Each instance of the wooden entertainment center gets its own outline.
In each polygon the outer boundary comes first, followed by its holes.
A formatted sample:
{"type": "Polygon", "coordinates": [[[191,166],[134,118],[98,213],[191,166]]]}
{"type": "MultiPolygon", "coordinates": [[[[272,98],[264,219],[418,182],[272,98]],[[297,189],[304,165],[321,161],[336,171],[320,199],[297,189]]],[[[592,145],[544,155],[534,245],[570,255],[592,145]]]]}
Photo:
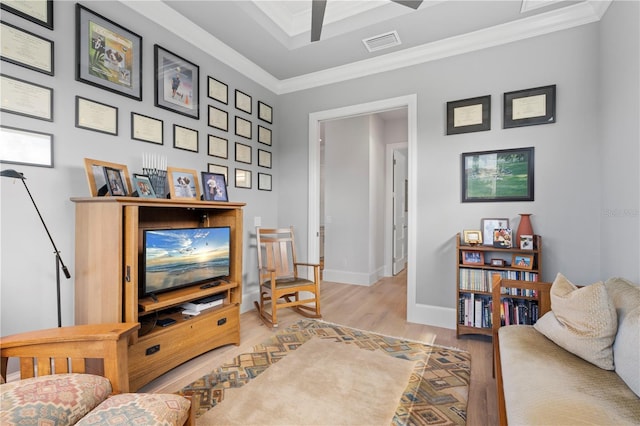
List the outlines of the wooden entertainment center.
{"type": "Polygon", "coordinates": [[[242,277],[243,203],[214,202],[178,199],[174,200],[130,197],[71,198],[76,206],[75,249],[75,324],[86,324],[140,322],[142,327],[129,341],[129,372],[130,388],[133,392],[178,365],[203,353],[223,345],[240,343],[239,315],[242,298],[242,277]],[[205,289],[201,284],[161,293],[154,297],[139,297],[139,279],[143,242],[143,231],[149,229],[206,227],[230,226],[230,273],[225,282],[205,289]],[[224,304],[204,310],[197,316],[182,315],[180,304],[224,293],[224,304]],[[177,321],[168,327],[157,326],[157,319],[171,318],[177,321]]]}

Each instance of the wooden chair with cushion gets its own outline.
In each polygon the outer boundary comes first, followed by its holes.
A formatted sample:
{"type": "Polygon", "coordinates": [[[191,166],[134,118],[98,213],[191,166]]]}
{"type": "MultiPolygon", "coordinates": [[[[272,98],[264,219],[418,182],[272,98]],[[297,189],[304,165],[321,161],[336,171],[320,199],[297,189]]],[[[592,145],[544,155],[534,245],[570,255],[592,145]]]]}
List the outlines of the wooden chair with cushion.
{"type": "Polygon", "coordinates": [[[140,328],[139,323],[117,323],[111,324],[81,325],[26,332],[0,338],[1,374],[0,397],[2,401],[0,425],[15,425],[30,421],[34,424],[72,425],[77,424],[110,424],[116,420],[123,424],[154,424],[173,425],[194,424],[194,408],[189,400],[179,395],[167,394],[145,394],[129,393],[128,362],[128,337],[140,328]],[[9,358],[19,358],[19,377],[6,383],[9,358]]]}
{"type": "Polygon", "coordinates": [[[321,318],[320,305],[320,286],[319,271],[320,265],[304,262],[298,262],[296,256],[293,227],[274,229],[256,227],[256,232],[260,289],[260,302],[254,302],[262,320],[270,327],[278,327],[277,315],[278,309],[291,308],[302,315],[313,318],[321,318]],[[312,268],[313,280],[307,279],[303,272],[309,272],[308,268],[312,268]]]}

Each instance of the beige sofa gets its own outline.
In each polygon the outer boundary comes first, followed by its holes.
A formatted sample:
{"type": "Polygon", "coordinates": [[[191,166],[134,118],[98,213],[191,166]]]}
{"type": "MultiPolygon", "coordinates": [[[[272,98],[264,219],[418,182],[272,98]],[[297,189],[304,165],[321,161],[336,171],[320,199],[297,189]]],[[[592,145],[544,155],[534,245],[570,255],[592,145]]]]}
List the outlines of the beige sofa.
{"type": "Polygon", "coordinates": [[[571,285],[560,273],[551,287],[551,311],[542,316],[535,326],[514,325],[498,328],[495,345],[496,375],[500,420],[501,425],[639,425],[640,418],[640,287],[624,279],[616,278],[579,288],[571,285]]]}

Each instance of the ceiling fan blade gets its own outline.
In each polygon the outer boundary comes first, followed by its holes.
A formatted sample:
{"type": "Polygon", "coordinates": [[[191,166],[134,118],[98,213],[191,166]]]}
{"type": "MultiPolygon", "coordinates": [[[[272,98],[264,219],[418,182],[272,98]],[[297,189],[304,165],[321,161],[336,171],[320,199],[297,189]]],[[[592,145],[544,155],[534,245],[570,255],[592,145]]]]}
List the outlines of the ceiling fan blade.
{"type": "Polygon", "coordinates": [[[312,0],[311,33],[311,42],[314,42],[320,40],[327,0],[312,0]]]}
{"type": "Polygon", "coordinates": [[[424,0],[390,0],[392,1],[399,4],[409,7],[415,10],[417,10],[423,1],[424,0]]]}

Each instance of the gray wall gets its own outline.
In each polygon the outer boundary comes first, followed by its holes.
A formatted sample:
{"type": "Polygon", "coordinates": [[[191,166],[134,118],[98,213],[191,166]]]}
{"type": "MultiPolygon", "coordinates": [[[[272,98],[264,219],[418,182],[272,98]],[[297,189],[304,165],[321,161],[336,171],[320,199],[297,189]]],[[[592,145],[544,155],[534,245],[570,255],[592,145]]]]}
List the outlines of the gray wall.
{"type": "MultiPolygon", "coordinates": [[[[206,155],[206,134],[218,134],[207,126],[205,104],[216,104],[201,91],[201,117],[198,121],[153,107],[153,46],[154,42],[200,65],[200,84],[204,88],[207,74],[229,84],[231,100],[235,88],[253,96],[253,101],[262,100],[274,107],[273,192],[257,191],[255,160],[253,190],[229,189],[232,201],[245,201],[245,302],[250,303],[256,290],[255,248],[251,246],[254,217],[261,217],[262,225],[295,224],[301,258],[306,258],[308,178],[308,123],[309,113],[416,93],[418,97],[418,124],[417,175],[418,199],[414,200],[418,215],[416,263],[418,303],[447,308],[455,308],[454,234],[464,229],[478,228],[482,217],[509,217],[515,228],[519,212],[533,213],[533,229],[545,239],[545,280],[552,280],[558,271],[581,284],[619,274],[639,282],[638,213],[638,3],[614,1],[602,22],[395,71],[280,96],[275,95],[190,44],[171,34],[117,2],[90,2],[89,7],[143,36],[143,102],[139,102],[74,81],[74,2],[55,1],[55,32],[3,12],[3,20],[55,41],[55,78],[2,62],[2,72],[53,88],[55,119],[52,123],[1,113],[2,124],[54,134],[55,169],[2,165],[23,172],[66,263],[74,274],[74,206],[68,198],[89,195],[82,162],[85,157],[127,164],[131,173],[140,171],[142,152],[168,156],[170,165],[204,171],[209,161],[228,165],[231,173],[236,165],[232,159],[216,161],[206,155]],[[536,201],[528,203],[461,204],[459,158],[463,152],[528,146],[536,147],[536,201]],[[502,94],[507,91],[530,88],[550,84],[558,84],[557,124],[501,130],[502,94]],[[446,101],[492,94],[492,131],[454,136],[444,136],[446,101]],[[78,95],[119,107],[119,137],[74,128],[74,97],[78,95]],[[131,110],[164,120],[165,145],[159,146],[131,140],[129,124],[131,110]],[[172,124],[195,128],[201,133],[199,154],[173,149],[172,124]]],[[[21,184],[3,178],[0,183],[1,334],[55,326],[55,271],[52,250],[21,184]]],[[[73,324],[73,280],[62,282],[63,324],[73,324]]],[[[232,157],[235,137],[229,132],[229,152],[232,157]]],[[[224,108],[234,115],[233,103],[224,108]]]]}
{"type": "MultiPolygon", "coordinates": [[[[89,2],[87,6],[143,37],[143,102],[136,101],[74,80],[75,2],[54,1],[55,30],[51,31],[3,11],[2,19],[55,42],[55,78],[2,61],[2,73],[54,88],[54,123],[1,113],[2,124],[54,134],[54,168],[48,168],[3,164],[2,169],[14,168],[27,176],[27,182],[65,262],[73,275],[71,280],[62,279],[62,307],[63,325],[73,324],[74,228],[74,205],[69,198],[89,195],[83,163],[85,157],[127,165],[130,173],[141,172],[142,152],[168,156],[168,165],[203,171],[210,162],[229,166],[230,176],[229,200],[247,203],[244,213],[244,252],[245,304],[252,304],[251,293],[257,291],[257,259],[251,236],[254,232],[254,217],[261,217],[263,226],[278,225],[277,214],[278,172],[284,161],[276,152],[280,117],[279,98],[274,94],[185,41],[177,38],[119,2],[89,2]],[[155,43],[200,66],[200,119],[197,120],[154,107],[153,47],[155,43]],[[119,131],[118,137],[75,128],[75,95],[118,107],[119,131]],[[253,148],[253,165],[248,167],[234,162],[234,141],[248,141],[233,135],[234,99],[235,88],[253,96],[253,140],[249,143],[253,148]],[[271,170],[257,167],[257,104],[258,99],[274,107],[273,166],[271,170]],[[130,115],[131,111],[164,120],[164,146],[132,140],[130,136],[130,115]],[[173,148],[173,123],[199,130],[199,153],[194,153],[173,148]],[[229,111],[230,131],[226,134],[207,126],[207,105],[213,105],[229,111]],[[229,85],[229,105],[224,105],[206,97],[206,76],[211,76],[229,85]],[[207,155],[207,133],[229,138],[229,160],[217,159],[207,155]],[[253,171],[253,186],[251,190],[234,188],[233,167],[247,168],[253,171]],[[257,190],[257,171],[272,173],[274,177],[273,192],[257,190]]],[[[3,177],[0,182],[2,204],[0,208],[1,270],[1,335],[17,332],[56,326],[55,265],[51,246],[21,183],[3,177]]]]}
{"type": "MultiPolygon", "coordinates": [[[[552,280],[559,271],[578,283],[589,283],[618,273],[638,281],[638,246],[625,243],[623,248],[611,238],[601,239],[603,195],[610,191],[617,194],[620,186],[630,187],[630,193],[638,194],[637,168],[625,167],[602,179],[610,164],[603,163],[602,153],[608,143],[602,135],[603,128],[600,84],[603,79],[608,80],[621,65],[622,56],[614,64],[602,63],[601,51],[616,50],[619,40],[631,44],[621,29],[603,38],[600,22],[556,33],[390,72],[284,95],[281,100],[283,143],[291,167],[281,171],[281,202],[287,204],[288,194],[296,193],[301,201],[306,201],[307,183],[299,178],[307,173],[307,130],[309,113],[327,110],[415,93],[418,97],[418,124],[417,175],[418,199],[409,201],[416,204],[418,223],[415,233],[417,241],[417,302],[425,305],[455,308],[454,234],[464,229],[479,228],[481,217],[508,217],[515,229],[519,213],[532,213],[533,229],[544,237],[544,280],[552,280]],[[460,199],[460,154],[466,152],[535,146],[535,202],[461,204],[460,199]],[[504,92],[541,86],[557,84],[557,124],[502,129],[502,96],[504,92]],[[447,101],[492,94],[492,131],[445,137],[445,106],[447,101]],[[605,265],[601,255],[605,251],[617,259],[615,269],[605,265]]],[[[616,120],[636,124],[618,143],[623,152],[637,152],[637,90],[630,90],[630,96],[616,100],[622,102],[616,120]]],[[[623,24],[637,32],[638,23],[634,5],[615,1],[610,9],[616,13],[609,25],[623,24]]],[[[633,217],[605,225],[613,232],[627,237],[630,228],[637,227],[637,201],[619,195],[617,201],[631,209],[633,217]]],[[[301,208],[281,208],[279,217],[283,223],[306,223],[307,211],[301,208]]],[[[636,64],[628,73],[616,73],[616,87],[637,87],[637,68],[636,64]]],[[[625,50],[637,65],[638,48],[625,50]]],[[[624,162],[637,161],[637,155],[624,162]]]]}

